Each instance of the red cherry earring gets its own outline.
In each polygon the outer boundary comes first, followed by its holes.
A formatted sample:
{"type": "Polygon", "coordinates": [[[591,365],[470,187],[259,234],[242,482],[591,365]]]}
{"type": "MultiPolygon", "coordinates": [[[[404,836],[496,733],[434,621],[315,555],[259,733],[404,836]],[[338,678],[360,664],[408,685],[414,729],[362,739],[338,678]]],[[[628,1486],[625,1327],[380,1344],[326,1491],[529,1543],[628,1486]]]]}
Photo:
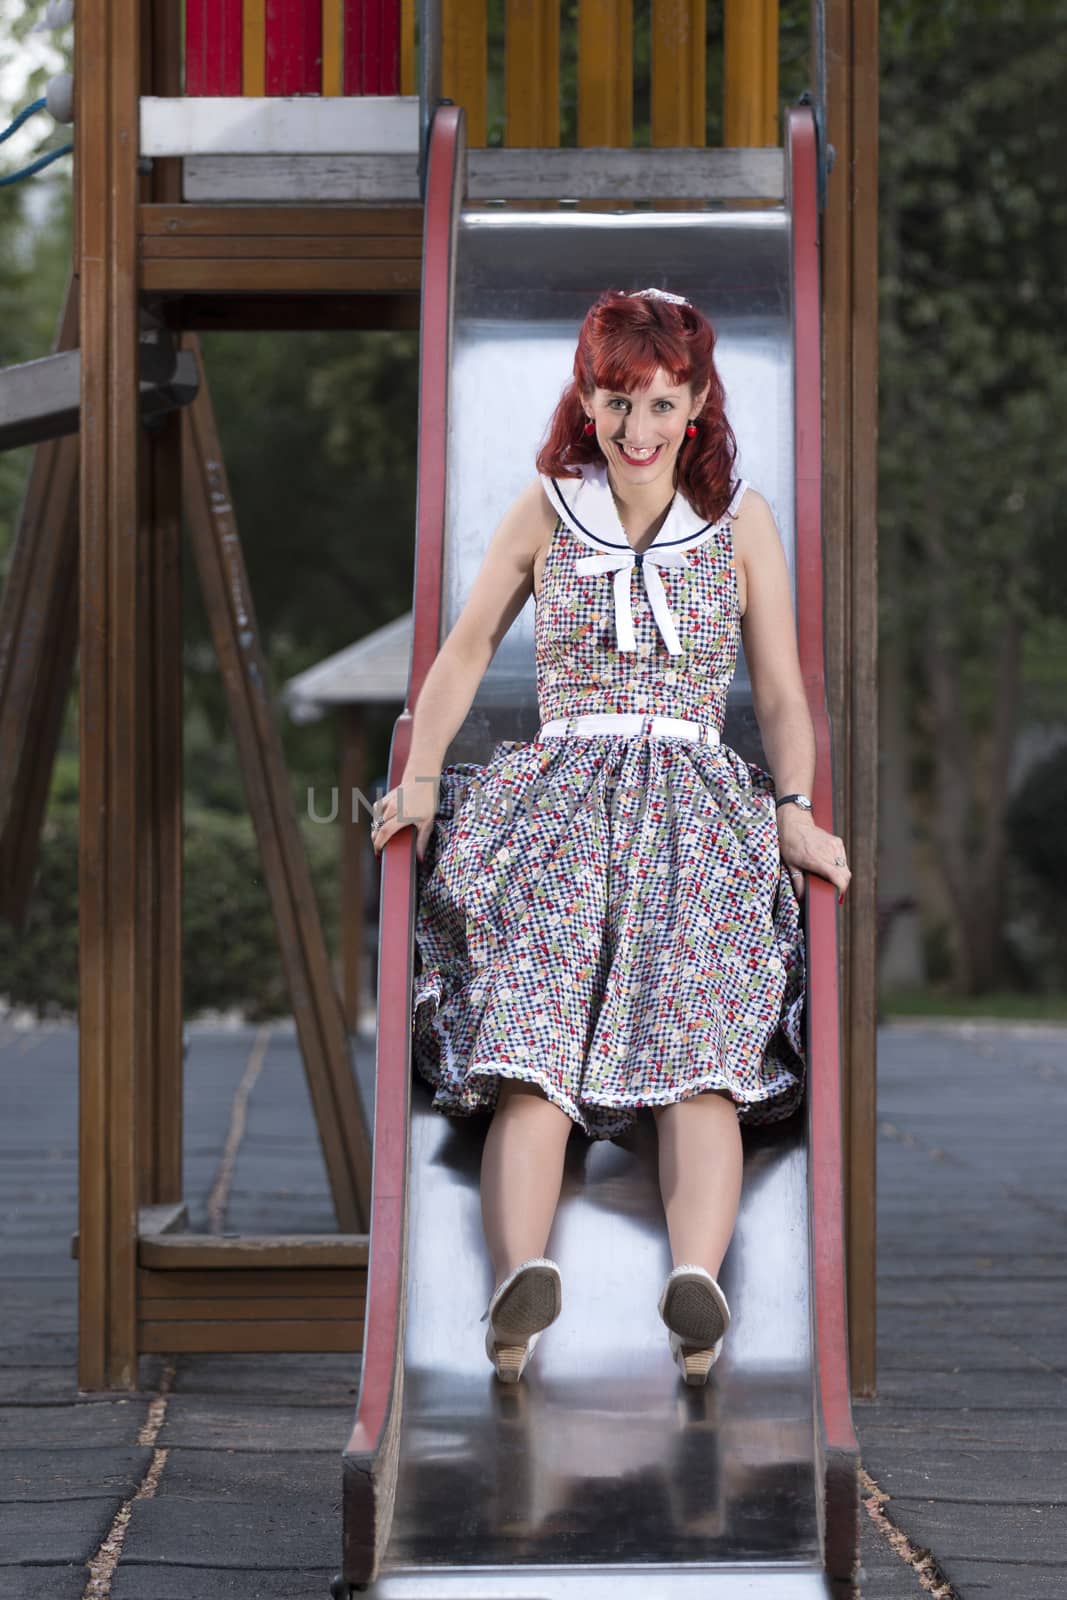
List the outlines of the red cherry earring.
{"type": "Polygon", "coordinates": [[[694,422],[690,421],[687,425],[685,432],[687,437],[691,439],[696,436],[697,428],[694,422]]]}
{"type": "Polygon", "coordinates": [[[584,425],[583,431],[586,437],[592,436],[595,432],[595,422],[589,418],[584,425]]]}

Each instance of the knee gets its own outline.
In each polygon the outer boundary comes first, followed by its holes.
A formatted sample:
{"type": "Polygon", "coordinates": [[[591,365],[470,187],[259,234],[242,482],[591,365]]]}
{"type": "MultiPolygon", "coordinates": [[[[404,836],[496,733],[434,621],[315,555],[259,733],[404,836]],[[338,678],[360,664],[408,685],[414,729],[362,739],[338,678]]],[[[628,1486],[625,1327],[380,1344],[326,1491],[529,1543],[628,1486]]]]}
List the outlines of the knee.
{"type": "Polygon", "coordinates": [[[711,1089],[666,1105],[651,1107],[657,1125],[665,1114],[678,1114],[687,1106],[692,1104],[705,1105],[716,1100],[723,1100],[736,1111],[736,1104],[728,1089],[711,1089]]]}
{"type": "Polygon", "coordinates": [[[539,1085],[524,1080],[509,1078],[501,1078],[499,1089],[499,1100],[502,1102],[509,1098],[522,1096],[542,1099],[547,1101],[547,1097],[539,1085]]]}
{"type": "Polygon", "coordinates": [[[498,1099],[498,1106],[505,1106],[512,1102],[531,1108],[530,1113],[549,1120],[552,1113],[569,1124],[570,1119],[547,1095],[539,1085],[522,1079],[501,1078],[498,1099]]]}
{"type": "Polygon", "coordinates": [[[502,1078],[496,1106],[514,1117],[530,1118],[539,1127],[550,1125],[561,1133],[569,1133],[574,1124],[563,1109],[550,1099],[538,1083],[529,1083],[523,1078],[502,1078]]]}

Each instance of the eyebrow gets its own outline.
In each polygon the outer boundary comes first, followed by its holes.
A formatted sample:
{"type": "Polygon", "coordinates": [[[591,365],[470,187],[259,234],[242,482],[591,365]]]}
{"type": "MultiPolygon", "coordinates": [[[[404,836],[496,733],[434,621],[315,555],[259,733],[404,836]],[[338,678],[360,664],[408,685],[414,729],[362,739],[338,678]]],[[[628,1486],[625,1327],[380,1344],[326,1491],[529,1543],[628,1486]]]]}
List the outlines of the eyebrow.
{"type": "MultiPolygon", "coordinates": [[[[665,391],[661,394],[653,397],[657,400],[661,399],[678,397],[682,391],[681,387],[665,391]]],[[[610,398],[617,398],[630,399],[631,395],[623,391],[606,391],[610,398]]]]}

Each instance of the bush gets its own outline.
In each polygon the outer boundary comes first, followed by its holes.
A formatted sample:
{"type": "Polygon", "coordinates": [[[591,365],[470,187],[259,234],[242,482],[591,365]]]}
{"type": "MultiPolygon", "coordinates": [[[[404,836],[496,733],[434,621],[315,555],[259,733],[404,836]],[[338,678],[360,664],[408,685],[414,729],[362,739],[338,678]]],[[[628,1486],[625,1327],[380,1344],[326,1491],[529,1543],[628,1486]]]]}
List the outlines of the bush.
{"type": "Polygon", "coordinates": [[[76,1013],[78,1001],[79,957],[78,888],[78,809],[63,805],[49,811],[42,830],[34,882],[24,927],[17,929],[0,919],[0,995],[13,1005],[31,1008],[41,1017],[76,1013]]]}
{"type": "MultiPolygon", "coordinates": [[[[248,818],[190,808],[185,817],[183,940],[185,1014],[238,1008],[255,1021],[291,1013],[271,907],[252,825],[248,818]]],[[[29,1007],[42,1016],[76,1013],[78,998],[78,813],[66,805],[50,812],[42,837],[36,879],[25,926],[21,931],[0,922],[0,994],[13,1005],[29,1007]]],[[[330,950],[336,947],[339,830],[302,821],[301,832],[310,862],[315,893],[330,950]]]]}
{"type": "Polygon", "coordinates": [[[1005,907],[1005,931],[1011,951],[1030,980],[1028,987],[1050,992],[1061,991],[1067,984],[1067,835],[1061,821],[1067,809],[1067,745],[1062,745],[1033,767],[1010,803],[1006,816],[1007,853],[1005,907]]]}

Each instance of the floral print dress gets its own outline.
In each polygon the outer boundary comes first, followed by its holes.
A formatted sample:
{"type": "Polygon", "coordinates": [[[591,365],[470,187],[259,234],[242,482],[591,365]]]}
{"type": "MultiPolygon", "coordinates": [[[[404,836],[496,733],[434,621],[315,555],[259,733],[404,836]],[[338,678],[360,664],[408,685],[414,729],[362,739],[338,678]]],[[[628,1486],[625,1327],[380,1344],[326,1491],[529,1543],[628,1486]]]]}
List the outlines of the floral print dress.
{"type": "MultiPolygon", "coordinates": [[[[773,778],[726,745],[667,736],[568,733],[499,743],[487,763],[458,762],[443,768],[433,831],[417,877],[412,1047],[416,1069],[434,1088],[433,1109],[460,1116],[495,1108],[502,1077],[533,1082],[591,1138],[613,1138],[631,1127],[641,1109],[672,1103],[712,1089],[728,1091],[743,1124],[787,1118],[800,1104],[804,1072],[805,954],[798,902],[779,850],[773,778]]],[[[537,691],[541,721],[593,712],[624,712],[698,720],[721,732],[741,634],[731,528],[747,486],[739,482],[724,518],[710,525],[677,493],[663,526],[641,557],[627,543],[603,465],[584,467],[581,479],[542,479],[559,516],[545,562],[535,621],[537,691]]]]}

